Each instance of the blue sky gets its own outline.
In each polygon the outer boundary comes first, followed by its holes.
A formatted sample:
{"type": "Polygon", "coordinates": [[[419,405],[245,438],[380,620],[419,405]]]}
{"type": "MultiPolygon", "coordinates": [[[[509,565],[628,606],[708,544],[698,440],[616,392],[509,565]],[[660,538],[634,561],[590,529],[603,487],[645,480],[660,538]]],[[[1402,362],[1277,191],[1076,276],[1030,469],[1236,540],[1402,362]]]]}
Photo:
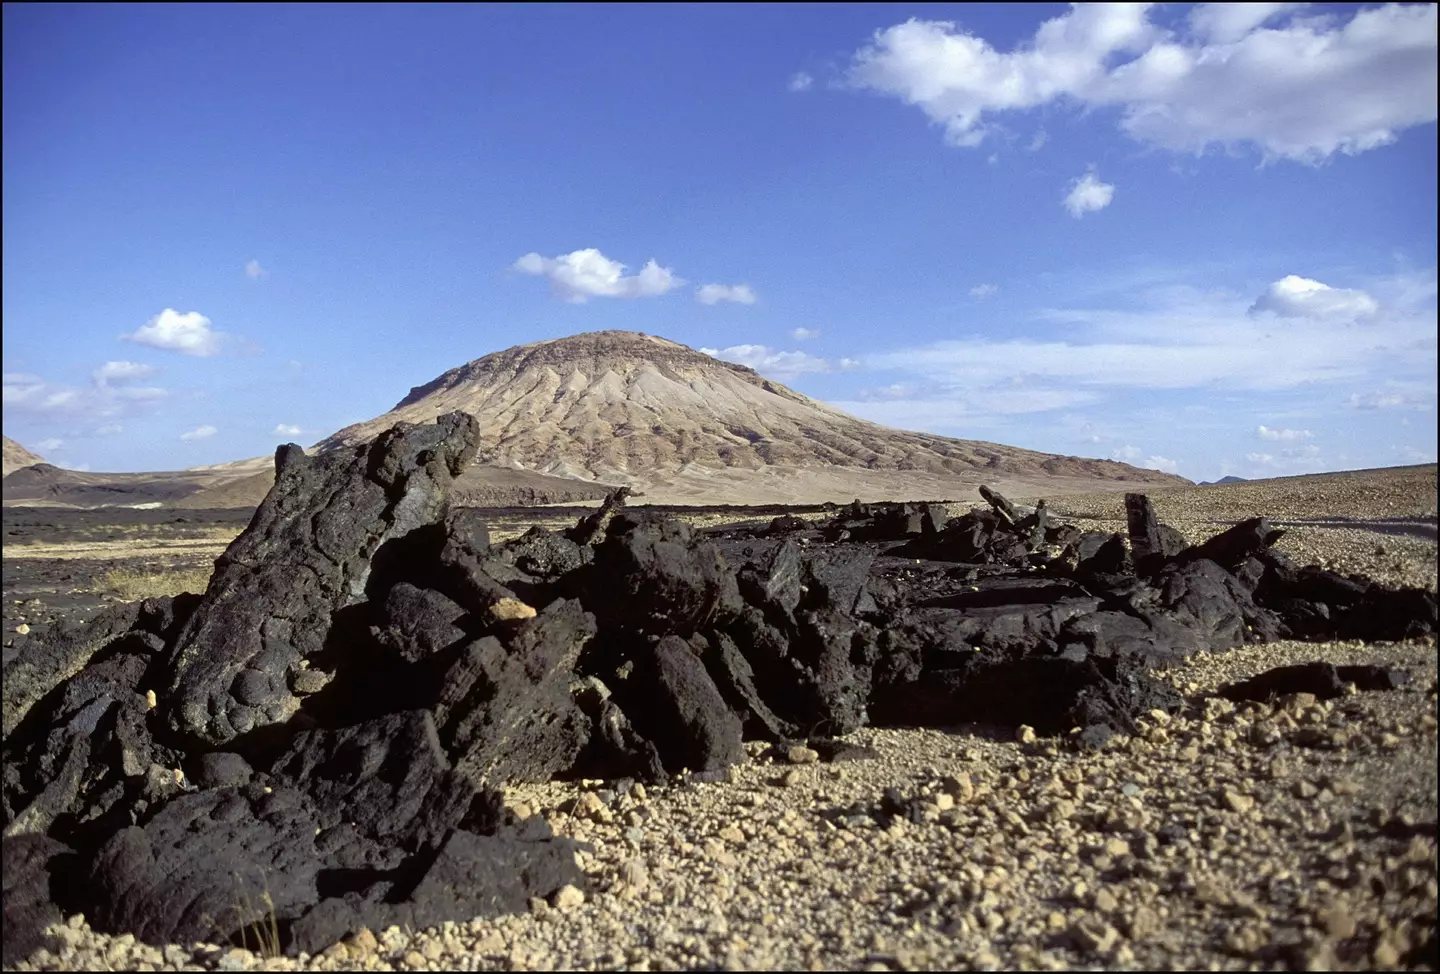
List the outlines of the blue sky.
{"type": "Polygon", "coordinates": [[[344,425],[383,413],[415,386],[458,364],[515,344],[609,327],[661,335],[752,366],[804,393],[891,425],[1072,455],[1110,457],[1211,480],[1435,461],[1436,455],[1436,7],[1429,5],[921,5],[667,6],[4,5],[3,312],[4,432],[62,465],[102,471],[173,469],[268,454],[282,441],[315,442],[344,425]]]}

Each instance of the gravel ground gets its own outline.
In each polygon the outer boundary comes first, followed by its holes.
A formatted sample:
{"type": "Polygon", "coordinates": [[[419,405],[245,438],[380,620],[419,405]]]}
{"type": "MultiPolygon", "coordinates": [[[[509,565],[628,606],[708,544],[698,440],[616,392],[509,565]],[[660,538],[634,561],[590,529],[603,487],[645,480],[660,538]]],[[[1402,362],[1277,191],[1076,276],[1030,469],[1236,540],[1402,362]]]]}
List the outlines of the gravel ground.
{"type": "MultiPolygon", "coordinates": [[[[95,933],[77,916],[57,929],[64,945],[57,954],[40,951],[18,969],[164,970],[837,968],[856,969],[1434,969],[1437,898],[1436,643],[1433,639],[1394,644],[1284,642],[1201,656],[1165,673],[1193,702],[1176,718],[1157,713],[1141,733],[1083,755],[1025,732],[973,726],[939,730],[865,729],[848,738],[870,756],[823,764],[809,750],[775,755],[759,743],[728,781],[650,789],[591,781],[511,787],[506,800],[518,815],[544,814],[558,833],[586,841],[586,890],[566,889],[524,915],[424,930],[366,931],[316,957],[273,958],[225,945],[152,947],[95,933]],[[1275,666],[1314,659],[1399,666],[1412,677],[1400,690],[1236,706],[1206,695],[1222,684],[1275,666]]],[[[1434,513],[1435,469],[1420,477],[1332,478],[1330,504],[1296,498],[1318,488],[1281,481],[1275,504],[1256,499],[1215,512],[1206,488],[1155,498],[1161,517],[1194,538],[1215,533],[1202,519],[1255,514],[1376,517],[1434,513]]],[[[1435,587],[1435,544],[1353,530],[1297,529],[1281,543],[1294,555],[1392,581],[1435,587]]],[[[1119,510],[1094,498],[1051,502],[1068,513],[1123,527],[1119,510]]]]}

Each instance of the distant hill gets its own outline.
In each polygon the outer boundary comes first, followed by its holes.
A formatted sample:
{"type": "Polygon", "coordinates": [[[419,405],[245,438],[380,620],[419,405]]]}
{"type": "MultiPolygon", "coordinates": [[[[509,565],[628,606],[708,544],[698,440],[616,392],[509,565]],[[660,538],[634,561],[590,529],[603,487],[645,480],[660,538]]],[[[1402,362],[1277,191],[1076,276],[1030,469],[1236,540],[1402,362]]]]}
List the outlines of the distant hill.
{"type": "Polygon", "coordinates": [[[1212,486],[1246,482],[1246,478],[1242,478],[1234,475],[1227,475],[1215,481],[1202,481],[1197,486],[1212,486]]]}
{"type": "Polygon", "coordinates": [[[43,458],[31,452],[7,436],[3,436],[3,471],[0,476],[7,476],[17,470],[37,464],[46,462],[43,458]]]}
{"type": "Polygon", "coordinates": [[[662,338],[633,332],[603,331],[521,345],[479,358],[412,389],[393,409],[371,420],[349,426],[316,445],[320,452],[368,441],[398,421],[424,423],[457,409],[480,420],[482,440],[477,462],[591,481],[628,484],[656,503],[773,503],[886,498],[971,498],[979,482],[1013,490],[1063,488],[1074,491],[1129,484],[1189,486],[1183,478],[1108,460],[1060,456],[996,444],[893,429],[849,415],[736,365],[662,338]]]}

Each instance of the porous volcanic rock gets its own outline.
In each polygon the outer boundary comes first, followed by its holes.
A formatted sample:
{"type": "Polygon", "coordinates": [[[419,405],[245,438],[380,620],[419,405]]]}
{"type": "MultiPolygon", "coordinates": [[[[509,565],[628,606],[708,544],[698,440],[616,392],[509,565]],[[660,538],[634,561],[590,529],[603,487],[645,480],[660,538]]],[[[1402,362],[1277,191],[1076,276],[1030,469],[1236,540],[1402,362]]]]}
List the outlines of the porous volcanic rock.
{"type": "Polygon", "coordinates": [[[171,729],[220,745],[240,734],[287,719],[299,709],[299,698],[289,685],[300,661],[318,656],[325,647],[334,611],[364,600],[371,560],[384,543],[442,519],[447,510],[446,486],[475,455],[478,427],[473,417],[455,412],[428,426],[397,427],[363,447],[311,459],[293,444],[276,451],[276,483],[247,528],[220,557],[203,600],[176,640],[169,706],[171,729]]]}
{"type": "MultiPolygon", "coordinates": [[[[1086,748],[1135,729],[1138,715],[1180,708],[1181,697],[1151,671],[1192,653],[1284,637],[1435,632],[1434,597],[1292,563],[1272,546],[1281,533],[1259,518],[1186,548],[1139,494],[1130,499],[1129,537],[1082,531],[988,489],[978,511],[937,504],[847,505],[817,524],[797,517],[703,531],[610,501],[563,534],[536,529],[498,545],[473,511],[448,509],[448,488],[475,448],[475,422],[457,413],[429,426],[397,426],[372,442],[309,459],[292,446],[278,451],[276,487],[218,564],[206,594],[108,610],[86,628],[34,639],[5,666],[4,817],[6,960],[41,943],[47,922],[80,911],[98,928],[158,943],[276,938],[284,951],[316,953],[360,927],[427,926],[514,911],[567,885],[584,886],[573,843],[554,838],[539,815],[517,822],[505,810],[499,784],[559,776],[632,777],[653,783],[684,772],[717,780],[745,756],[746,737],[840,758],[833,738],[866,724],[1021,724],[1086,748]]],[[[1326,696],[1346,681],[1392,686],[1401,675],[1309,670],[1271,674],[1229,693],[1254,697],[1296,688],[1326,696]]]]}

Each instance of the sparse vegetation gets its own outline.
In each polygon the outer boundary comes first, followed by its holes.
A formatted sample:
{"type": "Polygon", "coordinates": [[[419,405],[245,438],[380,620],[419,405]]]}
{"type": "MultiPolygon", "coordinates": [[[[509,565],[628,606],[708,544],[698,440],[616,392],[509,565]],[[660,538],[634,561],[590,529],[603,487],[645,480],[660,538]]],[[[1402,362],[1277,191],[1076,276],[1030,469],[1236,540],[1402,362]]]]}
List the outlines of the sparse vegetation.
{"type": "MultiPolygon", "coordinates": [[[[240,947],[253,953],[258,956],[271,959],[280,957],[282,952],[282,942],[274,905],[270,892],[267,888],[260,896],[265,915],[260,919],[243,925],[239,930],[240,947]]],[[[243,915],[253,915],[248,897],[242,891],[243,915]]]]}
{"type": "Polygon", "coordinates": [[[204,593],[212,571],[205,568],[187,568],[176,570],[147,572],[128,568],[117,568],[104,573],[97,581],[96,590],[104,594],[113,595],[128,602],[153,597],[174,596],[185,592],[204,593]]]}

